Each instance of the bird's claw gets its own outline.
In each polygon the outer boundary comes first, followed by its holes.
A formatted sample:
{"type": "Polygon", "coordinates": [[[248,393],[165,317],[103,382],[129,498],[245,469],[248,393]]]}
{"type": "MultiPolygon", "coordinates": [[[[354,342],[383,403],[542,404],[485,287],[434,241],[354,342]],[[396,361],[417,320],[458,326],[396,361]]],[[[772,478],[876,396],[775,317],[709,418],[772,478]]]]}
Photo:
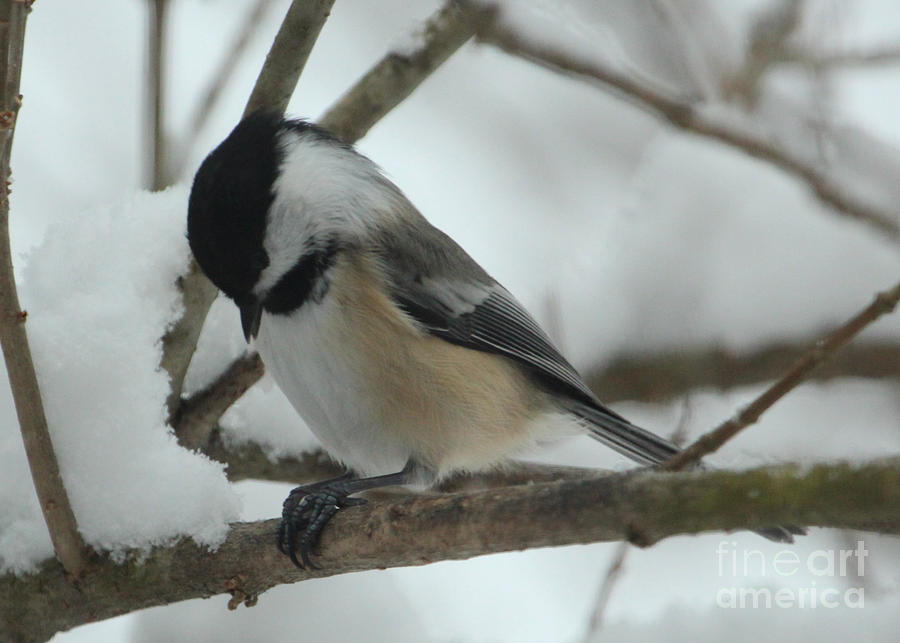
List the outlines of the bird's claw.
{"type": "Polygon", "coordinates": [[[345,490],[341,489],[340,483],[332,485],[314,485],[297,487],[292,491],[284,502],[281,522],[278,533],[278,549],[290,558],[298,568],[312,570],[319,569],[310,559],[313,548],[317,545],[322,531],[330,519],[343,507],[361,505],[367,501],[360,498],[351,498],[345,490]]]}

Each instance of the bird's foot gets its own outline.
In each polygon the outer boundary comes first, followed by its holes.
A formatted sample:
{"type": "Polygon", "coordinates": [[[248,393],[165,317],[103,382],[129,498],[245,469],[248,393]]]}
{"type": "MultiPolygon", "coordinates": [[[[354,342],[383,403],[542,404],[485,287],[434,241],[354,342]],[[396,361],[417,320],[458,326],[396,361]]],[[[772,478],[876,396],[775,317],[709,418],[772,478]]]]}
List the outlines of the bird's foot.
{"type": "Polygon", "coordinates": [[[289,557],[295,565],[303,569],[319,569],[310,559],[313,548],[317,545],[322,531],[330,519],[343,507],[360,505],[366,503],[364,499],[348,497],[353,492],[346,488],[346,477],[335,480],[299,487],[292,490],[284,502],[281,522],[278,533],[278,547],[281,552],[289,557]]]}

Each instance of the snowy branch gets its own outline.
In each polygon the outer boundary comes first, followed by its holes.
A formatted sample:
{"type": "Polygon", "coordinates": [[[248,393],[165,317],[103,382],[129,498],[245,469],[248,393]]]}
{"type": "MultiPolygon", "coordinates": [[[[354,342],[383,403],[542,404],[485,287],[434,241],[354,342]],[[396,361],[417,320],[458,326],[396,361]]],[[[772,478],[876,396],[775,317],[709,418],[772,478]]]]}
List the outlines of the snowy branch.
{"type": "Polygon", "coordinates": [[[811,467],[770,467],[739,472],[727,471],[661,473],[644,470],[584,480],[517,486],[494,490],[427,497],[410,497],[342,510],[327,527],[316,559],[323,569],[309,572],[295,568],[273,545],[277,520],[235,524],[225,542],[213,553],[186,541],[153,551],[142,561],[120,565],[104,560],[77,585],[65,581],[56,563],[49,563],[36,575],[20,578],[10,575],[0,579],[0,638],[7,640],[46,640],[56,632],[146,607],[226,593],[233,595],[228,607],[255,603],[261,593],[277,585],[356,571],[426,564],[442,560],[457,560],[497,552],[582,543],[625,540],[646,547],[672,535],[749,528],[784,523],[850,528],[900,534],[900,459],[891,459],[862,465],[822,464],[811,467]]]}
{"type": "Polygon", "coordinates": [[[480,21],[475,34],[480,40],[494,45],[505,51],[564,75],[590,80],[613,90],[629,99],[636,105],[657,115],[679,129],[717,141],[772,164],[804,182],[821,201],[843,215],[864,223],[893,241],[900,243],[900,222],[895,212],[885,211],[865,201],[836,183],[824,172],[787,148],[761,134],[737,128],[733,123],[724,121],[704,112],[691,103],[672,96],[634,78],[616,71],[593,59],[580,58],[574,53],[552,45],[530,41],[495,19],[480,21]]]}
{"type": "Polygon", "coordinates": [[[472,37],[473,31],[470,14],[474,11],[467,3],[451,0],[425,22],[420,44],[414,50],[406,52],[392,51],[374,66],[319,119],[319,124],[349,142],[354,142],[364,136],[374,124],[406,98],[432,73],[459,48],[472,37]]]}
{"type": "Polygon", "coordinates": [[[760,416],[774,404],[806,379],[812,370],[882,315],[892,312],[900,300],[900,282],[891,289],[878,294],[872,303],[832,333],[815,344],[813,348],[797,361],[787,373],[737,414],[697,440],[686,449],[663,463],[662,468],[673,471],[683,469],[698,461],[706,455],[715,451],[745,428],[757,422],[760,416]]]}
{"type": "Polygon", "coordinates": [[[57,556],[66,572],[74,577],[81,576],[88,564],[88,553],[77,527],[76,521],[60,474],[49,431],[25,328],[27,312],[20,309],[14,274],[8,229],[9,219],[9,188],[11,143],[21,100],[19,91],[26,19],[31,3],[17,0],[4,0],[0,5],[0,77],[0,139],[2,146],[0,157],[0,176],[6,180],[6,192],[0,199],[0,320],[0,341],[31,473],[44,518],[57,556]]]}

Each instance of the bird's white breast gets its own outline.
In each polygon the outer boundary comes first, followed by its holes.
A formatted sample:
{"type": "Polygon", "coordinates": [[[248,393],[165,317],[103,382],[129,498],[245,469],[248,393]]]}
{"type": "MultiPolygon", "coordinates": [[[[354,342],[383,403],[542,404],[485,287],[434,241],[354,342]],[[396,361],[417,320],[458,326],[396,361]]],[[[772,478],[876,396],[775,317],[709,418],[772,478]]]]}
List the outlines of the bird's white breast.
{"type": "Polygon", "coordinates": [[[294,407],[330,454],[358,472],[373,475],[396,472],[403,468],[411,453],[403,444],[393,439],[373,423],[373,414],[364,391],[366,387],[350,337],[354,332],[342,315],[337,298],[327,295],[319,304],[308,303],[288,315],[272,315],[264,312],[256,345],[268,370],[294,407]]]}

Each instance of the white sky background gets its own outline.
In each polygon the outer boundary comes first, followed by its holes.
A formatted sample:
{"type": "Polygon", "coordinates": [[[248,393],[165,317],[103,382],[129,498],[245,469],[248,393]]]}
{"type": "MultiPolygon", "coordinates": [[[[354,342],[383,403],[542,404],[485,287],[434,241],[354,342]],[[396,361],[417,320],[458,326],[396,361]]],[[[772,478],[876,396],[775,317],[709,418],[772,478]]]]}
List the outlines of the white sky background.
{"type": "MultiPolygon", "coordinates": [[[[863,227],[826,212],[802,185],[764,164],[708,142],[678,134],[605,92],[564,79],[486,47],[468,45],[359,142],[432,222],[448,232],[542,320],[548,320],[551,296],[560,303],[560,343],[577,366],[595,365],[622,352],[723,341],[736,349],[801,336],[845,319],[900,275],[897,250],[863,227]]],[[[144,167],[141,128],[145,2],[96,2],[90,12],[66,0],[40,0],[29,20],[22,90],[25,100],[15,141],[12,234],[22,295],[63,469],[82,527],[93,543],[111,549],[146,545],[183,533],[214,543],[228,520],[273,517],[289,486],[247,482],[230,488],[218,467],[179,448],[160,422],[165,380],[151,370],[159,356],[150,345],[174,310],[171,277],[187,258],[183,235],[187,185],[161,195],[138,195],[144,167]]],[[[254,609],[226,612],[226,596],[159,608],[59,635],[58,641],[197,640],[571,641],[580,638],[615,545],[593,545],[515,553],[417,568],[349,575],[271,590],[254,609]]],[[[602,640],[757,640],[774,634],[839,641],[863,633],[885,641],[900,625],[897,539],[867,537],[866,607],[862,610],[728,610],[714,606],[722,587],[846,588],[860,581],[809,575],[719,577],[715,550],[723,539],[771,558],[783,548],[750,534],[676,538],[630,554],[606,614],[602,640]]],[[[852,380],[804,386],[713,458],[721,465],[884,455],[900,449],[896,385],[852,380]]],[[[511,1],[531,26],[676,86],[703,86],[739,57],[747,12],[764,3],[732,0],[710,18],[707,35],[720,45],[713,64],[685,69],[664,54],[680,42],[665,30],[647,37],[648,18],[627,1],[564,3],[511,1]]],[[[316,118],[389,47],[406,46],[410,29],[439,4],[338,0],[289,108],[292,115],[316,118]]],[[[198,95],[245,12],[249,0],[183,0],[172,4],[168,134],[178,141],[198,95]]],[[[0,565],[23,569],[50,550],[33,496],[7,392],[0,408],[0,565]]],[[[828,111],[838,121],[900,146],[900,66],[841,73],[830,88],[828,111]]],[[[900,7],[891,1],[817,2],[816,20],[803,28],[810,41],[859,46],[900,41],[900,7]]],[[[280,452],[301,448],[312,440],[276,388],[262,386],[230,413],[227,423],[237,440],[252,435],[280,452]]],[[[284,10],[273,8],[190,159],[190,172],[235,124],[284,10]]],[[[219,301],[203,341],[203,357],[191,376],[195,386],[242,347],[234,306],[219,301]]],[[[699,392],[690,399],[689,434],[706,431],[758,392],[758,387],[725,393],[699,392]]],[[[537,454],[552,461],[621,468],[629,465],[593,442],[576,440],[537,454]]],[[[681,401],[662,407],[635,402],[616,406],[639,424],[665,434],[680,421],[681,401]]],[[[792,548],[803,561],[816,550],[853,547],[844,535],[816,529],[792,548]]],[[[773,91],[801,104],[806,95],[788,75],[775,78],[773,91]]],[[[894,315],[867,332],[898,338],[900,323],[894,315]]]]}

